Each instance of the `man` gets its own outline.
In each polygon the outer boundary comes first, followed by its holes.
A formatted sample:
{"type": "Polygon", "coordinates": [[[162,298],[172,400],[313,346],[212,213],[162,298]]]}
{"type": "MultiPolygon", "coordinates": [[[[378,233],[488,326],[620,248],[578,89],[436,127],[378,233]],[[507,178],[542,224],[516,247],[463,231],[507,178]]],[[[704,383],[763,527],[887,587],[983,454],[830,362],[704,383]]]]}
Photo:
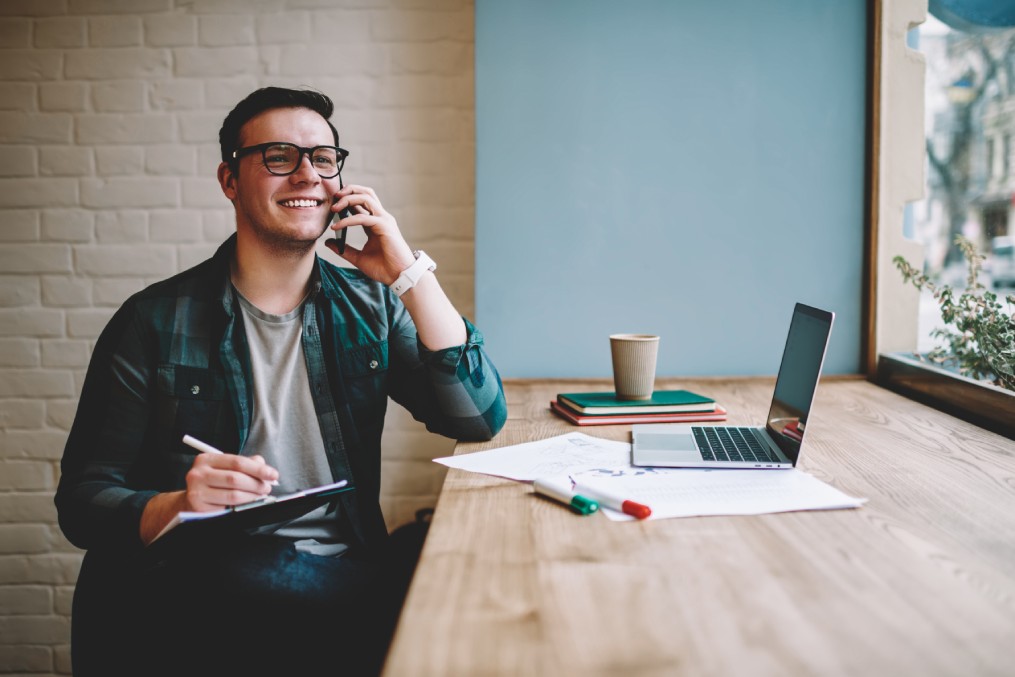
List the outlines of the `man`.
{"type": "Polygon", "coordinates": [[[393,218],[370,187],[343,184],[340,174],[346,154],[330,121],[332,101],[318,92],[271,87],[254,91],[228,114],[220,132],[219,183],[236,210],[236,232],[209,261],[135,294],[115,314],[97,342],[65,452],[56,500],[61,528],[71,542],[87,551],[75,593],[72,647],[75,674],[309,673],[326,667],[338,674],[368,674],[378,671],[418,551],[391,546],[379,507],[381,431],[388,397],[403,405],[430,430],[455,439],[489,440],[505,422],[506,410],[500,378],[484,350],[481,334],[459,315],[439,285],[431,258],[410,249],[393,218]],[[355,490],[268,535],[239,534],[224,541],[178,544],[166,551],[149,545],[179,511],[209,511],[345,479],[355,490]],[[333,266],[315,255],[315,244],[339,212],[333,231],[361,225],[368,239],[361,249],[326,243],[357,270],[333,266]],[[182,442],[186,434],[227,453],[200,453],[182,442]]]}

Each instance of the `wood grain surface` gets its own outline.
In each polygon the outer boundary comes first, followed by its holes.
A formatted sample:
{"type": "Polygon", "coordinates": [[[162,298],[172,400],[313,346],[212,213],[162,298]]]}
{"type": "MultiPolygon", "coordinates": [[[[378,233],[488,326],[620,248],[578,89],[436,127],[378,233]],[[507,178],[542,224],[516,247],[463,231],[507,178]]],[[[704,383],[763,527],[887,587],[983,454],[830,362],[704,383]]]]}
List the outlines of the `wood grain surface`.
{"type": "MultiPolygon", "coordinates": [[[[859,379],[828,378],[820,385],[799,467],[851,495],[870,499],[861,509],[730,517],[704,517],[616,523],[599,514],[583,517],[533,493],[529,485],[453,469],[448,472],[424,550],[385,667],[385,677],[513,675],[1015,675],[1015,443],[859,379]]],[[[608,381],[506,381],[510,421],[494,440],[480,444],[457,444],[456,454],[532,441],[578,430],[594,436],[629,441],[630,426],[575,427],[550,413],[548,403],[559,392],[612,388],[608,381]]],[[[773,379],[663,379],[656,388],[685,388],[715,398],[729,410],[729,424],[759,424],[767,413],[773,379]]]]}

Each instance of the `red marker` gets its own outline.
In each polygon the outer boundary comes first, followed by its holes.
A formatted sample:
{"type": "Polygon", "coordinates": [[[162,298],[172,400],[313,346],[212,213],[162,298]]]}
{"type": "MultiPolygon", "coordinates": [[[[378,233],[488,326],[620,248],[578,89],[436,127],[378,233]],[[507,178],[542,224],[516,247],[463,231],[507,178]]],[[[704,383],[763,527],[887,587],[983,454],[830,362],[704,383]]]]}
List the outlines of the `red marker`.
{"type": "Polygon", "coordinates": [[[599,503],[601,507],[609,508],[632,516],[638,519],[647,519],[651,514],[651,509],[646,505],[611,495],[583,484],[575,483],[574,491],[599,503]]]}

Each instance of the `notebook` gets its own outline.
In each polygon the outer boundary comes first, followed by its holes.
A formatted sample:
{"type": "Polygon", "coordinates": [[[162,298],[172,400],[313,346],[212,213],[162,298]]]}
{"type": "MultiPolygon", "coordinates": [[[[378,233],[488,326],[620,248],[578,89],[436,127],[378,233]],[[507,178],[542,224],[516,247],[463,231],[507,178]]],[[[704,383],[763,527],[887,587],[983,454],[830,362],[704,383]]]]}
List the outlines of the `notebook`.
{"type": "Polygon", "coordinates": [[[632,426],[632,464],[638,466],[713,468],[794,468],[799,459],[834,319],[834,313],[797,303],[794,309],[767,419],[765,426],[732,426],[653,424],[637,424],[632,426]]]}

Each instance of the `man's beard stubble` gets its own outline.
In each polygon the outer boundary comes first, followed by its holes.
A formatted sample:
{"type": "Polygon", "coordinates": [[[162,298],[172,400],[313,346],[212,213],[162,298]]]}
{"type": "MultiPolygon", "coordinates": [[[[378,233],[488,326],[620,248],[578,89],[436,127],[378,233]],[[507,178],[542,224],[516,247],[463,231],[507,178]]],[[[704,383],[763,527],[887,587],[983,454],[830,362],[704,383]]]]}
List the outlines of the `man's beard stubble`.
{"type": "Polygon", "coordinates": [[[301,258],[316,247],[317,242],[327,229],[327,225],[323,223],[320,230],[313,239],[303,239],[295,237],[291,234],[277,231],[270,228],[265,228],[255,223],[251,223],[251,229],[253,233],[269,251],[273,255],[283,258],[291,258],[296,259],[301,258]]]}

